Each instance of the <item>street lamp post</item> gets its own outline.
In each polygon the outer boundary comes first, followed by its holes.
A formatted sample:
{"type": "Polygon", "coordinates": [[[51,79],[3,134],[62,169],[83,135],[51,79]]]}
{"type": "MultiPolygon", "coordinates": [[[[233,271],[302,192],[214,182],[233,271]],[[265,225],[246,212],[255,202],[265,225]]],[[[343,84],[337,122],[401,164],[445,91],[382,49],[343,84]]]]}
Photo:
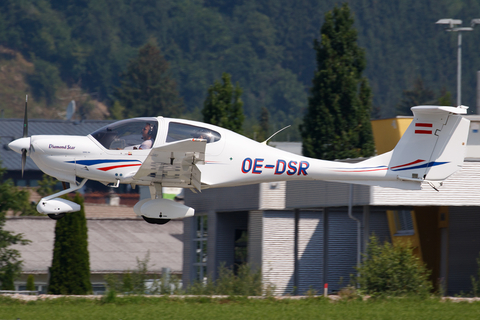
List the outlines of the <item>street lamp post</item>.
{"type": "Polygon", "coordinates": [[[480,24],[480,19],[473,19],[471,22],[471,27],[461,27],[462,20],[454,19],[441,19],[436,22],[436,24],[442,24],[448,26],[444,29],[448,32],[457,32],[458,34],[457,60],[457,106],[461,106],[461,59],[462,37],[462,32],[472,31],[476,24],[480,24]]]}

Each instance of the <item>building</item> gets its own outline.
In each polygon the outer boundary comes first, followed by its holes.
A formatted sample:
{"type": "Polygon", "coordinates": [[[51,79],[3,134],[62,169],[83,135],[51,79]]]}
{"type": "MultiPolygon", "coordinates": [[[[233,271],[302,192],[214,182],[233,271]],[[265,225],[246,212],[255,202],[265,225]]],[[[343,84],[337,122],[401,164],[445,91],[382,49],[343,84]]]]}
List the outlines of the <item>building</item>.
{"type": "MultiPolygon", "coordinates": [[[[432,280],[448,294],[471,291],[471,275],[476,275],[479,268],[476,261],[480,251],[480,236],[477,231],[480,224],[480,190],[474,186],[480,177],[480,154],[477,149],[480,144],[480,117],[468,116],[472,120],[468,144],[467,158],[462,170],[447,180],[438,193],[426,183],[421,191],[411,191],[377,187],[351,185],[321,181],[303,181],[264,183],[256,185],[205,190],[200,193],[185,192],[185,204],[196,209],[195,217],[184,219],[184,237],[183,280],[185,284],[208,276],[216,278],[219,265],[233,266],[237,263],[247,262],[262,267],[263,281],[275,285],[277,294],[303,294],[310,289],[323,292],[324,284],[328,283],[329,292],[334,292],[349,284],[350,276],[354,274],[360,253],[364,251],[370,235],[374,234],[380,239],[394,242],[408,240],[417,245],[417,254],[432,271],[432,280]],[[246,259],[240,259],[246,250],[246,259]],[[349,215],[349,203],[353,209],[349,215]]],[[[406,120],[388,119],[383,125],[387,127],[389,123],[398,130],[406,126],[397,124],[406,120]]]]}
{"type": "MultiPolygon", "coordinates": [[[[99,294],[104,292],[106,288],[105,276],[111,274],[123,274],[130,271],[138,270],[138,261],[149,261],[148,270],[152,277],[158,279],[166,267],[173,274],[182,275],[183,224],[181,220],[171,221],[164,226],[146,224],[142,219],[137,219],[133,213],[128,218],[128,212],[123,215],[127,218],[97,218],[87,217],[88,237],[88,248],[90,256],[90,264],[91,280],[94,293],[99,294]]],[[[25,239],[31,240],[30,244],[24,246],[16,245],[11,247],[20,251],[23,262],[22,276],[15,282],[16,290],[25,290],[28,275],[33,274],[38,292],[46,293],[53,253],[55,221],[46,217],[29,216],[8,218],[4,228],[15,233],[23,233],[25,239]]],[[[116,207],[116,211],[133,211],[131,207],[123,208],[116,207]]],[[[90,206],[89,212],[94,212],[90,206]]],[[[103,215],[96,213],[97,217],[103,215]]]]}

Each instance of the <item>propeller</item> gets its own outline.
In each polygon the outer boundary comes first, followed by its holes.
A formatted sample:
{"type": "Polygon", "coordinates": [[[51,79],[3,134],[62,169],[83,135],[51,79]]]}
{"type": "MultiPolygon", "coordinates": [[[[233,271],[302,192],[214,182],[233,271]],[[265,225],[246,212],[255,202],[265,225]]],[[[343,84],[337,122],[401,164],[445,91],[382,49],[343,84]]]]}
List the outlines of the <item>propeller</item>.
{"type": "MultiPolygon", "coordinates": [[[[25,106],[24,122],[23,127],[23,138],[29,137],[28,136],[28,122],[27,109],[28,95],[26,95],[25,106]]],[[[22,166],[21,171],[22,177],[23,179],[25,164],[26,164],[27,150],[28,149],[23,148],[22,151],[22,166]]]]}
{"type": "Polygon", "coordinates": [[[28,95],[26,95],[25,104],[25,111],[23,129],[23,137],[16,139],[12,141],[8,144],[9,148],[18,153],[22,155],[21,162],[21,172],[22,178],[24,175],[25,165],[28,152],[32,150],[31,139],[28,135],[28,114],[27,109],[28,95]]]}

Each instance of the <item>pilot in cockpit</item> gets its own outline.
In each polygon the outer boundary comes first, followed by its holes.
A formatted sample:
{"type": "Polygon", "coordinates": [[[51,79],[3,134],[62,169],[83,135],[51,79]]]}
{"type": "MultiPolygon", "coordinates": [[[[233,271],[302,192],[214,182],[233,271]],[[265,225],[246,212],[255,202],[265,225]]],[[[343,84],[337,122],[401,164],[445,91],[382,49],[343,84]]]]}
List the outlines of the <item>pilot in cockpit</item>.
{"type": "MultiPolygon", "coordinates": [[[[142,130],[142,139],[144,140],[138,147],[139,150],[151,149],[153,144],[153,139],[155,130],[155,126],[154,125],[150,123],[146,123],[143,129],[142,130]]],[[[137,150],[137,147],[132,148],[137,150]]]]}

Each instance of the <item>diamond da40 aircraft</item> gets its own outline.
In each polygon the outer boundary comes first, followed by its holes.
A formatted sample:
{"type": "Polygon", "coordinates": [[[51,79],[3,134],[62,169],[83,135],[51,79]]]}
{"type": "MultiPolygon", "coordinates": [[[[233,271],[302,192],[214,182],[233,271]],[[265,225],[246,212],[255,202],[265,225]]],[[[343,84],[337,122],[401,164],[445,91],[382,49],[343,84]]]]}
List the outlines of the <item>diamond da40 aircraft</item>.
{"type": "Polygon", "coordinates": [[[421,106],[412,107],[414,118],[404,135],[393,150],[357,163],[351,163],[314,159],[286,152],[252,140],[226,129],[217,126],[189,120],[158,117],[147,117],[122,120],[106,126],[86,136],[54,135],[28,135],[27,104],[25,104],[25,113],[23,137],[10,142],[9,147],[22,155],[22,172],[28,155],[44,173],[70,184],[69,188],[41,199],[36,207],[38,211],[54,219],[62,218],[67,213],[81,210],[79,205],[60,196],[79,189],[90,179],[114,187],[124,184],[150,186],[151,199],[143,199],[134,206],[135,213],[150,223],[163,224],[172,219],[194,216],[194,209],[170,200],[160,198],[162,186],[188,188],[195,192],[209,188],[226,187],[287,180],[320,180],[406,189],[421,189],[422,181],[437,189],[447,177],[462,168],[470,122],[462,116],[466,111],[467,107],[421,106]]]}

